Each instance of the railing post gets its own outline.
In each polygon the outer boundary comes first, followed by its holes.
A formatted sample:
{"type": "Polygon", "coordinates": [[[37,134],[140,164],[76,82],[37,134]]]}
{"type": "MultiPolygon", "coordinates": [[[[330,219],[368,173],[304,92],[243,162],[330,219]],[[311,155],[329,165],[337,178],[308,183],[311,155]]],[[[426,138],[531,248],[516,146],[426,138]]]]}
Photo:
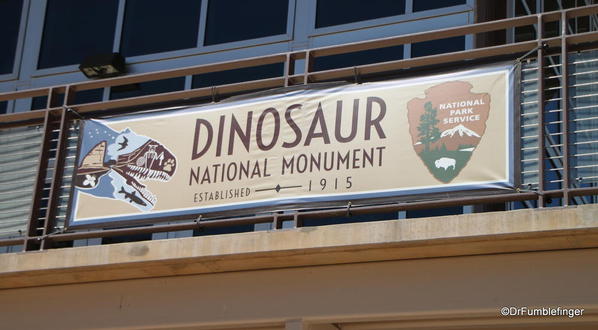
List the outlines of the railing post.
{"type": "Polygon", "coordinates": [[[290,84],[290,77],[294,72],[294,57],[292,54],[288,53],[286,55],[286,59],[284,65],[284,87],[288,87],[290,84]]]}
{"type": "Polygon", "coordinates": [[[545,190],[544,179],[544,152],[545,146],[544,123],[544,105],[545,101],[544,90],[544,50],[542,46],[543,40],[543,15],[538,13],[537,32],[537,40],[538,44],[537,51],[537,76],[538,82],[537,87],[538,91],[537,93],[538,115],[538,193],[538,207],[540,208],[544,207],[544,201],[545,199],[543,194],[545,190]]]}
{"type": "Polygon", "coordinates": [[[305,58],[304,78],[304,84],[308,84],[310,81],[309,75],[311,72],[313,68],[313,59],[312,52],[307,50],[305,58]]]}
{"type": "Polygon", "coordinates": [[[562,139],[563,171],[563,181],[562,185],[563,193],[563,206],[568,206],[570,199],[569,195],[570,181],[569,154],[569,103],[568,101],[569,97],[568,85],[569,87],[568,66],[569,62],[568,57],[567,30],[567,12],[563,10],[561,18],[561,77],[561,98],[562,120],[563,124],[562,129],[563,135],[562,139]]]}
{"type": "MultiPolygon", "coordinates": [[[[68,114],[66,108],[63,108],[60,112],[60,121],[58,138],[54,160],[52,180],[50,184],[50,188],[46,213],[45,216],[42,237],[51,234],[54,226],[55,218],[57,211],[60,192],[64,169],[66,144],[68,143],[68,132],[69,128],[68,121],[68,114]]],[[[41,249],[49,248],[50,243],[49,240],[42,240],[41,249]]]]}
{"type": "Polygon", "coordinates": [[[37,177],[34,184],[33,197],[30,213],[24,249],[24,251],[38,249],[39,247],[37,239],[39,235],[37,231],[39,224],[39,218],[41,217],[40,210],[42,204],[42,200],[44,196],[44,191],[46,175],[46,171],[48,163],[50,144],[52,137],[52,132],[51,115],[50,111],[46,111],[44,115],[44,121],[43,126],[44,132],[42,136],[42,143],[40,147],[40,154],[38,160],[38,164],[36,173],[37,177]]]}

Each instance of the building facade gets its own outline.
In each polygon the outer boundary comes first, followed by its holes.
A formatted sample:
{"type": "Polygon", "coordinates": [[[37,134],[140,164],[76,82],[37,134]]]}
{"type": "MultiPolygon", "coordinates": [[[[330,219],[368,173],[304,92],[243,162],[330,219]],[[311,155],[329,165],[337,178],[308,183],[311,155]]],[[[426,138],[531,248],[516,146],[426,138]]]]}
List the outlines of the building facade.
{"type": "Polygon", "coordinates": [[[597,260],[598,210],[595,206],[598,175],[596,127],[598,54],[596,50],[598,6],[593,1],[529,0],[492,1],[456,0],[345,1],[327,0],[217,0],[165,2],[133,0],[76,1],[66,0],[13,0],[0,2],[1,41],[6,47],[0,54],[0,314],[8,328],[231,329],[411,329],[532,328],[592,329],[598,324],[597,260]],[[495,63],[512,63],[518,71],[514,101],[516,117],[516,187],[505,192],[480,191],[353,206],[272,210],[242,214],[197,215],[140,225],[123,224],[86,229],[66,227],[81,120],[193,105],[211,105],[266,92],[299,89],[323,83],[357,84],[423,76],[482,66],[495,63]],[[78,68],[90,55],[119,53],[126,59],[126,73],[117,77],[89,80],[78,68]],[[559,315],[530,315],[528,311],[545,308],[559,315]]]}

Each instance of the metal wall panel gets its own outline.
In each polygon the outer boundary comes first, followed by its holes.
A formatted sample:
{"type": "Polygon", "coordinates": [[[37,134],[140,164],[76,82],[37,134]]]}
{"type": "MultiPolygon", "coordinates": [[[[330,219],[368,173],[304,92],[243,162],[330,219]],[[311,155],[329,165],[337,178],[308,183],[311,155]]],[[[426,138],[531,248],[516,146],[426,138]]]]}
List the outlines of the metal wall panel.
{"type": "Polygon", "coordinates": [[[38,126],[28,126],[26,127],[10,128],[0,130],[0,238],[20,236],[25,232],[32,202],[34,185],[39,157],[43,129],[38,126]]]}

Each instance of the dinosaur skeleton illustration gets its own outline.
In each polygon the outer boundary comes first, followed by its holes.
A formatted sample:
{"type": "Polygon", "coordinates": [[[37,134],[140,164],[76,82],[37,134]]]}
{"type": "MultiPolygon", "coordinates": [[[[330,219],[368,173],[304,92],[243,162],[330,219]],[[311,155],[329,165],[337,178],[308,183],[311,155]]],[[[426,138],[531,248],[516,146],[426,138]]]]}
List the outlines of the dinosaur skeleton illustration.
{"type": "MultiPolygon", "coordinates": [[[[92,148],[84,158],[81,164],[78,168],[75,183],[77,187],[85,189],[93,188],[89,183],[112,170],[124,178],[126,184],[134,189],[133,194],[137,191],[140,197],[147,201],[152,207],[157,203],[157,198],[142,182],[150,180],[165,182],[169,181],[176,170],[176,157],[167,149],[161,144],[155,140],[149,139],[142,145],[131,152],[119,155],[116,161],[104,162],[104,158],[106,151],[106,141],[102,141],[92,148]]],[[[136,204],[145,205],[141,203],[136,204]]]]}

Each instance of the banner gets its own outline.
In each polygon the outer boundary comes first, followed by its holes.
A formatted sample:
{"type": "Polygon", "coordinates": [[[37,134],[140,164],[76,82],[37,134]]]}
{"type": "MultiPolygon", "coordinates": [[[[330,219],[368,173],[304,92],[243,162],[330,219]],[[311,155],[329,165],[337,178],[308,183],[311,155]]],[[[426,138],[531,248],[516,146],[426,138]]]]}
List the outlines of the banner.
{"type": "Polygon", "coordinates": [[[497,66],[455,73],[411,79],[349,85],[317,90],[305,90],[176,110],[100,120],[85,120],[82,128],[68,220],[69,227],[117,221],[142,220],[188,214],[204,214],[245,209],[274,210],[294,207],[398,198],[421,198],[421,194],[513,187],[513,66],[497,66]]]}

